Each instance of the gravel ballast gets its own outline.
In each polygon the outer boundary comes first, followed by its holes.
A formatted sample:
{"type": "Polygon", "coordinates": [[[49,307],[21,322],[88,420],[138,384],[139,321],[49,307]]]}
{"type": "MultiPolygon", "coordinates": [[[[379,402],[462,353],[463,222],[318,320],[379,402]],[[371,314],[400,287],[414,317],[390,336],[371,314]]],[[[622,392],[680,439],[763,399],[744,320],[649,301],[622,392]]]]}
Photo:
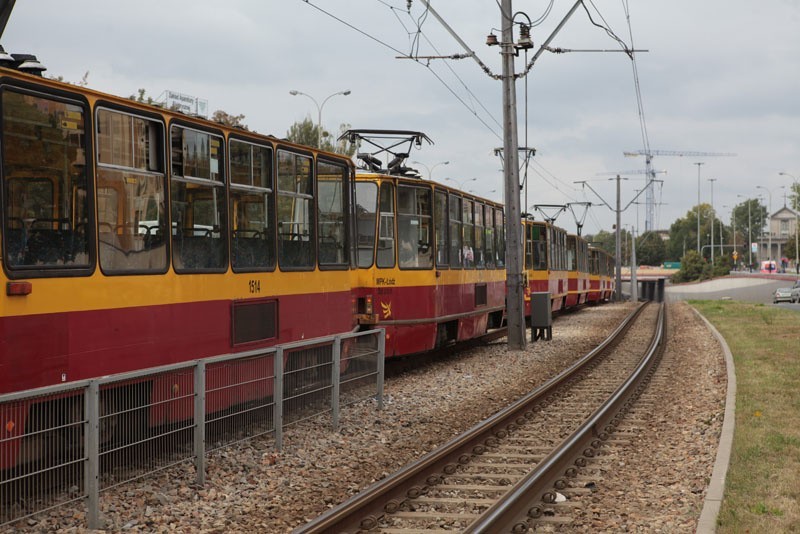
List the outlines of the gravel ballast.
{"type": "MultiPolygon", "coordinates": [[[[608,304],[561,316],[553,322],[553,340],[529,343],[527,351],[508,351],[502,341],[439,360],[386,381],[384,409],[379,412],[373,400],[342,408],[340,430],[331,431],[328,420],[303,422],[284,431],[284,451],[275,452],[272,439],[261,438],[210,454],[205,488],[195,488],[193,467],[185,466],[101,493],[102,519],[107,531],[178,532],[289,532],[477,423],[541,384],[602,341],[632,309],[632,304],[608,304]]],[[[636,414],[658,432],[640,432],[639,438],[611,453],[622,455],[628,467],[599,482],[593,497],[592,513],[572,524],[576,531],[616,530],[678,532],[694,532],[713,465],[724,411],[726,376],[722,351],[701,320],[683,303],[671,303],[668,354],[648,393],[660,400],[653,404],[656,414],[636,414]]],[[[63,507],[13,526],[14,531],[86,532],[84,513],[63,507]]]]}

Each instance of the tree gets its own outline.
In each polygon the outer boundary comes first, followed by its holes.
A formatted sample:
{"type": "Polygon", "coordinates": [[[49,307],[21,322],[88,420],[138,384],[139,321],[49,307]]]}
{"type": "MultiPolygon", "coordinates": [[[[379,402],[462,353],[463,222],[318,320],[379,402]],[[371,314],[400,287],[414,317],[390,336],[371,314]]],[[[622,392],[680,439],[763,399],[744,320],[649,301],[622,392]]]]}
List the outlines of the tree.
{"type": "MultiPolygon", "coordinates": [[[[670,227],[670,236],[666,258],[673,261],[685,255],[688,250],[696,249],[697,243],[697,236],[698,208],[700,215],[700,236],[701,252],[704,257],[710,258],[711,254],[710,247],[706,246],[710,243],[713,230],[715,248],[723,241],[730,244],[731,240],[730,234],[726,235],[724,224],[716,217],[716,213],[708,203],[702,203],[699,207],[695,206],[682,218],[676,220],[670,227]],[[722,230],[723,235],[719,235],[722,230]]],[[[740,222],[737,211],[736,221],[738,227],[740,222]]],[[[752,228],[756,229],[755,221],[752,228]]],[[[747,217],[745,211],[745,222],[747,217]]]]}
{"type": "Polygon", "coordinates": [[[663,263],[666,257],[666,246],[664,242],[658,234],[654,232],[646,232],[636,239],[636,256],[638,265],[659,265],[663,263]]]}
{"type": "Polygon", "coordinates": [[[243,122],[245,116],[244,114],[236,115],[232,115],[222,110],[215,110],[212,115],[211,120],[232,128],[240,128],[248,131],[248,127],[243,122]]]}
{"type": "Polygon", "coordinates": [[[341,124],[339,128],[339,133],[335,139],[327,132],[323,128],[321,139],[322,139],[321,146],[318,147],[319,131],[319,127],[312,121],[310,117],[306,117],[304,120],[296,122],[290,126],[286,136],[289,141],[308,146],[320,148],[324,150],[352,157],[357,147],[345,139],[340,141],[336,140],[346,131],[351,128],[349,124],[341,124]]]}
{"type": "Polygon", "coordinates": [[[788,258],[793,259],[797,258],[797,249],[796,251],[797,235],[793,235],[788,238],[786,245],[785,244],[783,251],[783,256],[788,258]]]}
{"type": "Polygon", "coordinates": [[[146,94],[146,89],[141,88],[137,90],[137,94],[131,95],[128,98],[137,102],[149,104],[151,105],[155,103],[152,97],[146,94]]]}
{"type": "Polygon", "coordinates": [[[800,181],[795,181],[791,184],[790,189],[789,197],[790,199],[790,206],[796,211],[800,211],[800,181]]]}
{"type": "Polygon", "coordinates": [[[748,199],[735,206],[733,211],[736,225],[737,236],[742,235],[741,242],[748,243],[752,240],[756,241],[761,234],[760,230],[764,228],[767,218],[767,210],[766,206],[762,205],[756,197],[752,199],[748,199]]]}
{"type": "Polygon", "coordinates": [[[88,81],[89,71],[86,71],[83,76],[79,82],[75,83],[65,80],[63,76],[59,75],[60,76],[52,76],[48,78],[59,82],[68,83],[82,87],[86,87],[88,85],[88,81]]]}
{"type": "Polygon", "coordinates": [[[594,247],[602,249],[612,255],[615,255],[615,233],[602,230],[597,233],[598,234],[586,236],[587,241],[594,247]]]}

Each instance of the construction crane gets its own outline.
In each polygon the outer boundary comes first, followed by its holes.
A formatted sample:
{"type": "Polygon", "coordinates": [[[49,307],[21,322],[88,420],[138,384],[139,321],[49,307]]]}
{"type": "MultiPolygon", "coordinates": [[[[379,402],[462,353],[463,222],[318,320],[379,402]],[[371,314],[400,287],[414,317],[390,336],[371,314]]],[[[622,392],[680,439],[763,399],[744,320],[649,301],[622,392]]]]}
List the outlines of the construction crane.
{"type": "Polygon", "coordinates": [[[654,200],[654,190],[653,186],[655,179],[655,172],[652,168],[652,160],[653,156],[703,157],[728,156],[736,156],[736,153],[712,152],[686,151],[662,150],[638,150],[634,151],[627,151],[622,154],[627,157],[645,156],[646,160],[646,167],[644,172],[649,177],[645,186],[646,194],[646,203],[645,232],[654,230],[653,226],[655,201],[654,200]]]}

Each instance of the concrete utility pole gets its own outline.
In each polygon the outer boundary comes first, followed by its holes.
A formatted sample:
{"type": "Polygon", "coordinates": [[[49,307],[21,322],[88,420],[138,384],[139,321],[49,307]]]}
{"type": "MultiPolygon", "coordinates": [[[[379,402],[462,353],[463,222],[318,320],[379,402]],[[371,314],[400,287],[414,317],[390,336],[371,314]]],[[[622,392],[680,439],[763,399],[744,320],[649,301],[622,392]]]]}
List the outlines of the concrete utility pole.
{"type": "Polygon", "coordinates": [[[526,344],[524,310],[524,298],[522,268],[522,241],[519,181],[517,116],[514,66],[515,52],[513,38],[513,20],[505,14],[513,13],[511,0],[501,0],[501,20],[502,36],[501,40],[503,103],[504,149],[506,160],[504,166],[504,185],[506,204],[506,237],[507,303],[508,347],[513,350],[525,350],[526,344]]]}

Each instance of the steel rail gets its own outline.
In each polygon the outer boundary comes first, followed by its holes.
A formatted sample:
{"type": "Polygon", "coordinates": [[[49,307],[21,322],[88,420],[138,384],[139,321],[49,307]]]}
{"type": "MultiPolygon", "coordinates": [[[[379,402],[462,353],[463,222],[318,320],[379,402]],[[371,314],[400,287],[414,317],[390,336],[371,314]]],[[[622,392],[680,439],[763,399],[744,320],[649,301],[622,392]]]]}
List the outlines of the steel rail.
{"type": "Polygon", "coordinates": [[[480,517],[465,529],[466,534],[507,532],[520,533],[529,531],[528,520],[540,517],[543,511],[537,502],[554,503],[556,498],[552,487],[565,487],[567,478],[575,475],[575,467],[585,463],[584,457],[591,457],[618,425],[622,416],[635,398],[642,392],[664,351],[665,306],[661,303],[655,332],[647,352],[628,379],[571,435],[567,438],[552,452],[537,464],[536,468],[518,482],[480,517]]]}
{"type": "Polygon", "coordinates": [[[293,534],[305,534],[329,532],[350,532],[375,528],[381,516],[396,511],[404,500],[417,497],[422,494],[424,487],[436,484],[441,480],[441,474],[454,471],[459,460],[469,459],[473,452],[486,451],[486,441],[504,437],[527,420],[526,414],[532,405],[542,401],[565,382],[580,372],[597,357],[617,343],[647,305],[643,303],[636,307],[604,341],[566,369],[514,403],[393,474],[362,491],[338,506],[329,510],[310,522],[295,529],[293,534]]]}

